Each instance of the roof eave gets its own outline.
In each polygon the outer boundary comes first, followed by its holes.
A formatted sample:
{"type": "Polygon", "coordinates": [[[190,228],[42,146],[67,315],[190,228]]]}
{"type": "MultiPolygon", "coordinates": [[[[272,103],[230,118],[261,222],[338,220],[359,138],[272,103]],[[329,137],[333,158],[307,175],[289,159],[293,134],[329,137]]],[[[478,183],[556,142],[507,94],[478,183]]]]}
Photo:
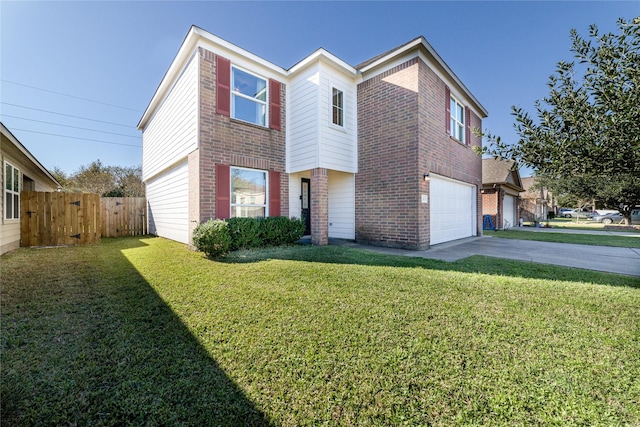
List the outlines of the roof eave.
{"type": "Polygon", "coordinates": [[[456,84],[472,101],[476,106],[482,115],[482,119],[488,117],[488,112],[486,109],[477,99],[452,70],[422,35],[412,41],[392,51],[375,61],[359,69],[360,73],[365,73],[391,60],[396,57],[406,53],[414,49],[424,49],[456,84]]]}
{"type": "Polygon", "coordinates": [[[62,188],[62,186],[57,180],[30,152],[1,121],[0,126],[1,131],[22,153],[46,175],[50,180],[56,184],[58,188],[62,188]]]}

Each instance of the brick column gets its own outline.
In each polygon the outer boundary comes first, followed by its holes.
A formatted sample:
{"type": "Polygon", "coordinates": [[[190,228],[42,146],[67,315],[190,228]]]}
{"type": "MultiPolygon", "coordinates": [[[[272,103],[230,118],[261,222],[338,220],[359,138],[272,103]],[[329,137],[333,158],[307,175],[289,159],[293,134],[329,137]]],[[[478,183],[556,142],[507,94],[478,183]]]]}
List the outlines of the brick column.
{"type": "Polygon", "coordinates": [[[324,168],[316,168],[311,171],[311,234],[312,244],[317,245],[328,245],[328,170],[324,168]]]}

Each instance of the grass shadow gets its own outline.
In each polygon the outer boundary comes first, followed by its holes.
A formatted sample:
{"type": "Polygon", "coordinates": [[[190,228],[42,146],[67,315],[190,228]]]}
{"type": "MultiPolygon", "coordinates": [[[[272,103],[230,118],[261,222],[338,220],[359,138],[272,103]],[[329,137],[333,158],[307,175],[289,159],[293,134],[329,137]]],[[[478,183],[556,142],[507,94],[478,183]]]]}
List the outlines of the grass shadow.
{"type": "Polygon", "coordinates": [[[418,268],[515,277],[522,278],[567,281],[576,281],[614,286],[625,286],[635,288],[640,288],[640,278],[582,269],[476,255],[452,262],[408,256],[384,254],[376,250],[359,249],[344,247],[339,245],[315,246],[304,245],[270,248],[258,250],[242,250],[230,253],[215,260],[228,263],[239,263],[256,262],[272,259],[281,259],[323,263],[418,268]]]}
{"type": "Polygon", "coordinates": [[[265,415],[246,396],[125,257],[121,251],[145,245],[140,239],[105,240],[102,244],[71,248],[21,249],[2,257],[3,283],[1,291],[2,341],[2,374],[0,383],[3,425],[189,425],[262,426],[271,425],[265,415]]]}

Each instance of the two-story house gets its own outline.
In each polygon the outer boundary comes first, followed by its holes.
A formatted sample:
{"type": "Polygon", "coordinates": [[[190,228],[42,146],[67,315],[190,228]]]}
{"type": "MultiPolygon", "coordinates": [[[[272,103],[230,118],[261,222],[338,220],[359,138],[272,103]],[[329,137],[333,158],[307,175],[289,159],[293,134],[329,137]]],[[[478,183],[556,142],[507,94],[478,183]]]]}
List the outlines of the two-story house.
{"type": "Polygon", "coordinates": [[[150,232],[188,244],[195,225],[210,218],[285,216],[305,218],[313,244],[326,244],[329,238],[340,238],[386,246],[418,249],[480,233],[482,161],[472,148],[482,143],[471,131],[488,113],[422,36],[354,67],[320,48],[287,70],[196,27],[191,28],[138,125],[143,134],[143,178],[147,186],[150,232]]]}

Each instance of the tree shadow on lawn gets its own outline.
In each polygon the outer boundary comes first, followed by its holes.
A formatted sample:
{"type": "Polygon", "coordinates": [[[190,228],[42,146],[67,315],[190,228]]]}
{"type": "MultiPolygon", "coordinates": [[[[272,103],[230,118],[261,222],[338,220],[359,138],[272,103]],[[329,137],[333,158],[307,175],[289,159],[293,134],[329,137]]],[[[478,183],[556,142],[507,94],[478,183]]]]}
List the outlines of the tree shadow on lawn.
{"type": "Polygon", "coordinates": [[[474,273],[521,278],[539,279],[563,281],[577,281],[604,285],[640,288],[640,278],[596,271],[522,261],[475,255],[453,262],[399,255],[391,255],[372,250],[348,248],[340,245],[314,246],[304,244],[292,246],[270,248],[259,250],[242,250],[230,253],[215,260],[230,263],[241,263],[256,262],[271,259],[277,259],[325,263],[416,268],[469,273],[474,273]]]}
{"type": "Polygon", "coordinates": [[[270,422],[225,373],[122,253],[122,250],[145,245],[138,239],[128,239],[123,243],[103,244],[64,249],[47,249],[55,252],[56,265],[52,268],[35,267],[29,275],[17,271],[25,262],[42,263],[35,251],[26,250],[3,258],[2,317],[2,367],[1,390],[3,425],[181,425],[268,426],[270,422]]]}

